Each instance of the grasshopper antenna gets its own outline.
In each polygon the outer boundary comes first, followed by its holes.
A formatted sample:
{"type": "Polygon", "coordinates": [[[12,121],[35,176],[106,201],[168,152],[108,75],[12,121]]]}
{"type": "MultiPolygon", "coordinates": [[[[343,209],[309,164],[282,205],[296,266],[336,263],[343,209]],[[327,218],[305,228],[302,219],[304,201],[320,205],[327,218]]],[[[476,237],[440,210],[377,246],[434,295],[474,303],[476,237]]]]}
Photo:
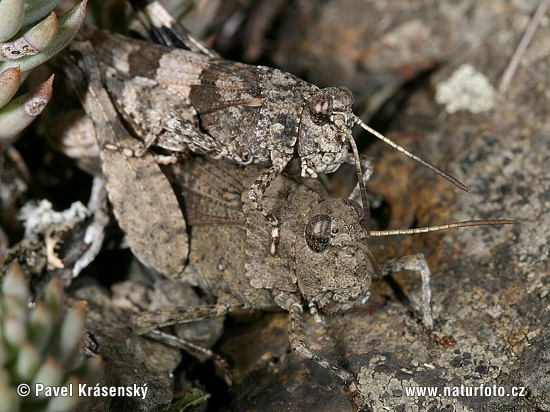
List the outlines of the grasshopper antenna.
{"type": "Polygon", "coordinates": [[[459,188],[469,193],[470,189],[463,184],[452,176],[444,172],[431,163],[425,161],[419,157],[408,151],[380,133],[375,130],[366,124],[358,117],[353,115],[354,122],[378,138],[399,151],[403,153],[407,156],[415,160],[432,171],[441,176],[455,185],[459,188]]]}
{"type": "Polygon", "coordinates": [[[443,225],[432,226],[410,229],[403,229],[379,231],[372,231],[370,236],[382,236],[401,235],[416,234],[432,232],[456,228],[472,226],[501,225],[510,224],[514,224],[513,220],[502,219],[504,220],[479,220],[465,221],[445,224],[443,225]]]}
{"type": "Polygon", "coordinates": [[[364,183],[360,160],[357,147],[354,139],[351,133],[347,133],[349,142],[353,153],[356,170],[363,208],[364,223],[364,227],[368,237],[371,233],[371,223],[369,207],[367,195],[364,183]]]}

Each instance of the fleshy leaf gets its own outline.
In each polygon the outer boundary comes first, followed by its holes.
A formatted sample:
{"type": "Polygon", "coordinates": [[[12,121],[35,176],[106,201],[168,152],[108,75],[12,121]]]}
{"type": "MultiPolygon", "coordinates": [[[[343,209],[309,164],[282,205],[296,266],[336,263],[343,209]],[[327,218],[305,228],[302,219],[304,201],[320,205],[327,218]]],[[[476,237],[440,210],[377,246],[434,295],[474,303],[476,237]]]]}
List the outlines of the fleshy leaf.
{"type": "Polygon", "coordinates": [[[82,340],[82,333],[84,329],[84,325],[86,320],[86,315],[87,311],[85,302],[78,302],[75,306],[70,309],[65,315],[61,328],[60,335],[60,343],[58,359],[63,366],[67,366],[74,355],[78,353],[79,346],[82,340]]]}
{"type": "Polygon", "coordinates": [[[7,69],[0,73],[0,108],[6,105],[16,93],[21,83],[21,72],[19,67],[16,67],[7,69]]]}
{"type": "Polygon", "coordinates": [[[69,44],[80,28],[84,21],[86,9],[87,0],[84,0],[74,7],[59,19],[59,27],[57,35],[52,43],[40,53],[32,56],[26,56],[15,61],[5,61],[0,64],[0,71],[10,67],[20,66],[22,72],[29,70],[45,62],[55,55],[69,44]]]}
{"type": "Polygon", "coordinates": [[[24,6],[25,13],[23,20],[23,25],[27,25],[35,22],[41,19],[51,12],[56,7],[60,4],[61,0],[26,0],[24,6]]]}
{"type": "MultiPolygon", "coordinates": [[[[49,400],[47,406],[44,410],[44,412],[53,412],[66,411],[68,412],[74,409],[78,404],[80,400],[77,391],[73,391],[69,396],[57,396],[49,400]]],[[[64,386],[67,388],[73,387],[74,388],[78,388],[81,382],[77,377],[70,377],[64,386]]],[[[70,393],[68,389],[65,390],[70,393]]]]}
{"type": "Polygon", "coordinates": [[[14,36],[20,29],[23,23],[24,13],[24,0],[2,0],[0,3],[0,42],[5,42],[14,36]]]}
{"type": "Polygon", "coordinates": [[[19,407],[21,403],[21,397],[17,395],[16,391],[7,384],[3,382],[0,386],[0,412],[8,412],[15,411],[19,410],[19,407]]]}
{"type": "Polygon", "coordinates": [[[58,23],[57,16],[52,12],[48,17],[38,24],[20,35],[15,39],[0,46],[0,60],[17,60],[27,56],[32,56],[41,52],[54,41],[58,30],[58,23]]]}
{"type": "Polygon", "coordinates": [[[41,301],[37,301],[34,308],[29,317],[29,338],[33,344],[42,351],[49,342],[52,335],[54,325],[51,313],[46,304],[41,301]]]}
{"type": "Polygon", "coordinates": [[[4,278],[2,284],[2,293],[4,297],[11,296],[16,298],[25,308],[27,304],[30,297],[27,284],[21,267],[17,262],[13,262],[9,267],[5,277],[4,278]]]}
{"type": "Polygon", "coordinates": [[[34,90],[19,97],[13,100],[0,110],[0,142],[7,141],[19,133],[33,121],[42,111],[51,98],[52,94],[53,74],[48,80],[40,85],[34,90]]]}
{"type": "Polygon", "coordinates": [[[37,383],[41,383],[46,386],[58,386],[63,383],[64,375],[62,368],[52,355],[47,355],[43,363],[40,367],[32,381],[33,386],[37,383]]]}
{"type": "Polygon", "coordinates": [[[197,388],[191,388],[186,394],[171,406],[168,412],[182,412],[189,408],[196,406],[204,402],[209,399],[211,395],[208,393],[203,392],[197,388]]]}
{"type": "Polygon", "coordinates": [[[38,298],[46,304],[52,315],[52,317],[55,322],[59,321],[63,317],[64,309],[63,287],[57,279],[53,279],[46,287],[43,294],[38,298]]]}
{"type": "Polygon", "coordinates": [[[19,348],[18,352],[15,367],[15,369],[19,378],[25,381],[33,377],[39,367],[42,360],[40,354],[36,348],[31,344],[26,342],[19,348]]]}

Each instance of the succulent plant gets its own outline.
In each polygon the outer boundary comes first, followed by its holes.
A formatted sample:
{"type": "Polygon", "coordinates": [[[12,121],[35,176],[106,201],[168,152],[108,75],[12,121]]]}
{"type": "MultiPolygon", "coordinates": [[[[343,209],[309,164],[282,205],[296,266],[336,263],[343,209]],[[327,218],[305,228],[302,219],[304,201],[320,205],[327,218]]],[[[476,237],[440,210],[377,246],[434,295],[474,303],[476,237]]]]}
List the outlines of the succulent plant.
{"type": "Polygon", "coordinates": [[[43,63],[55,55],[71,41],[84,21],[87,0],[83,0],[59,19],[52,10],[59,4],[60,0],[1,0],[0,5],[0,143],[8,142],[21,131],[40,113],[51,98],[52,90],[53,76],[32,91],[15,99],[10,102],[20,86],[23,73],[43,63]],[[38,20],[42,21],[33,25],[38,20]]]}
{"type": "Polygon", "coordinates": [[[86,306],[84,302],[78,303],[65,311],[63,287],[55,278],[47,285],[42,295],[31,305],[30,294],[22,269],[17,262],[13,262],[9,267],[2,281],[0,296],[0,412],[26,411],[30,412],[49,411],[61,412],[73,409],[78,402],[78,384],[93,385],[101,380],[102,361],[99,356],[86,360],[83,354],[83,331],[86,315],[86,306]],[[72,396],[52,396],[44,390],[39,393],[39,388],[73,388],[72,396]]]}

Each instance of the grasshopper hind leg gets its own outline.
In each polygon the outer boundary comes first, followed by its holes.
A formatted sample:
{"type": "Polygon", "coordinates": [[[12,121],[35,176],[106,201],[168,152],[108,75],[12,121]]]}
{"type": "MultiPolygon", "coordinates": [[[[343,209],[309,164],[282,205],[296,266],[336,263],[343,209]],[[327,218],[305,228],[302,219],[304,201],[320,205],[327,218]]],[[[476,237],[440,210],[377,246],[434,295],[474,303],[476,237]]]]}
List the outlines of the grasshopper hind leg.
{"type": "Polygon", "coordinates": [[[413,314],[422,313],[422,322],[431,337],[436,343],[448,346],[453,346],[457,342],[451,338],[434,331],[433,318],[431,308],[431,289],[430,285],[431,277],[431,272],[424,255],[420,254],[410,255],[388,261],[380,266],[383,276],[388,276],[395,272],[406,271],[416,271],[420,272],[422,281],[422,301],[420,310],[415,309],[411,304],[407,297],[404,302],[408,307],[413,314]]]}

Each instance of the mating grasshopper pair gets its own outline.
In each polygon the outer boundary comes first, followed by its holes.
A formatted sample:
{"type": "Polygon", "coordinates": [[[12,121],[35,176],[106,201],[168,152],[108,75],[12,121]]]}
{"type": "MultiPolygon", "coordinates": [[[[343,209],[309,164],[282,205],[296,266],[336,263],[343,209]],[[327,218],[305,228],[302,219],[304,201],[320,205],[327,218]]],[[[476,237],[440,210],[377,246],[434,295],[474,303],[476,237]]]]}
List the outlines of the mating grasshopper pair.
{"type": "MultiPolygon", "coordinates": [[[[135,254],[146,264],[171,277],[184,277],[215,298],[215,304],[168,313],[164,311],[145,313],[135,319],[137,332],[159,335],[151,329],[176,322],[188,322],[225,314],[238,306],[261,310],[279,307],[289,311],[288,329],[292,347],[353,385],[354,376],[338,365],[313,353],[303,332],[303,303],[307,304],[318,322],[322,320],[320,312],[330,313],[348,309],[368,299],[371,277],[397,270],[419,270],[422,276],[422,309],[424,325],[431,330],[433,326],[430,305],[430,271],[422,256],[394,261],[378,267],[366,243],[369,236],[396,233],[418,233],[455,227],[512,223],[506,220],[463,222],[435,227],[391,232],[373,232],[370,228],[366,197],[363,190],[363,207],[349,199],[330,199],[318,185],[312,188],[280,174],[294,154],[298,155],[304,177],[332,172],[348,159],[348,143],[353,148],[361,186],[364,182],[350,128],[356,123],[369,130],[352,112],[353,96],[344,88],[320,89],[289,74],[271,68],[250,66],[221,60],[198,47],[192,52],[143,42],[87,28],[72,47],[74,62],[67,69],[70,79],[79,86],[84,107],[93,120],[101,148],[102,169],[115,214],[135,254]],[[180,166],[184,172],[174,183],[181,185],[185,214],[181,212],[174,193],[151,152],[152,147],[163,155],[189,151],[227,159],[240,164],[269,163],[268,169],[260,172],[255,168],[242,169],[233,164],[196,159],[180,166]],[[188,254],[187,230],[184,215],[191,226],[191,248],[188,254]],[[244,191],[246,195],[244,205],[239,195],[244,191]],[[138,146],[135,136],[143,142],[138,146]]],[[[450,176],[438,171],[462,189],[466,188],[450,176]]]]}

